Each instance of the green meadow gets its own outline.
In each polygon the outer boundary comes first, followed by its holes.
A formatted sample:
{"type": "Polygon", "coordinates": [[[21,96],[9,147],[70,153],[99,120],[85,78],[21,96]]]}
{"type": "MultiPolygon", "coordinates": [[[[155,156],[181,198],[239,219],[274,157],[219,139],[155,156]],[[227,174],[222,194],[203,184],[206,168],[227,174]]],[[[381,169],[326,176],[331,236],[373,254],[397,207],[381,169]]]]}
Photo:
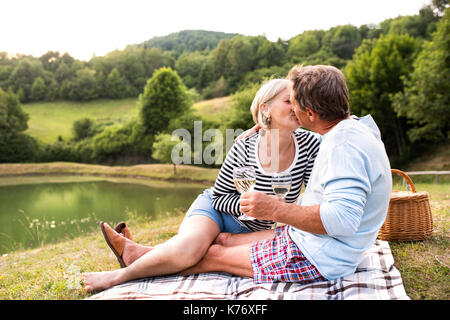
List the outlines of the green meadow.
{"type": "Polygon", "coordinates": [[[206,120],[213,121],[220,120],[228,115],[231,110],[232,101],[228,95],[227,97],[223,97],[206,100],[200,101],[196,103],[192,106],[192,110],[206,120]]]}
{"type": "MultiPolygon", "coordinates": [[[[104,99],[85,102],[60,101],[48,102],[40,102],[23,104],[24,111],[29,114],[28,127],[26,133],[46,143],[52,143],[58,140],[59,135],[63,140],[68,140],[72,138],[72,128],[73,122],[82,118],[88,118],[107,125],[111,125],[125,123],[132,119],[137,117],[139,112],[138,99],[134,98],[128,98],[119,100],[108,100],[104,99]]],[[[195,113],[200,115],[206,120],[218,120],[222,114],[225,115],[231,108],[231,101],[229,97],[224,97],[197,102],[191,108],[195,113]]]]}
{"type": "Polygon", "coordinates": [[[26,133],[47,143],[51,143],[56,141],[60,135],[65,141],[72,137],[72,128],[73,122],[79,119],[87,117],[100,122],[114,124],[126,122],[138,115],[137,99],[133,98],[119,100],[96,100],[88,102],[54,101],[56,102],[43,102],[23,104],[24,111],[29,114],[28,129],[26,133]]]}

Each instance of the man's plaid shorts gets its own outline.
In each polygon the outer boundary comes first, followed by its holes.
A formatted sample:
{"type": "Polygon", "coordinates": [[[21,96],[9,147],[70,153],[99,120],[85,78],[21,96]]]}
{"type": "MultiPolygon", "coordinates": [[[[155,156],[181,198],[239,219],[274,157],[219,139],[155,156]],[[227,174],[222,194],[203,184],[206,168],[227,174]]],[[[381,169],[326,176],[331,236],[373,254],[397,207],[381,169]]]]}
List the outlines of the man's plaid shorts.
{"type": "Polygon", "coordinates": [[[310,263],[296,245],[291,239],[288,233],[288,226],[286,225],[275,228],[274,238],[270,239],[253,242],[250,251],[250,255],[253,271],[253,279],[255,283],[290,282],[296,282],[304,284],[319,281],[327,281],[319,272],[315,266],[310,263]]]}

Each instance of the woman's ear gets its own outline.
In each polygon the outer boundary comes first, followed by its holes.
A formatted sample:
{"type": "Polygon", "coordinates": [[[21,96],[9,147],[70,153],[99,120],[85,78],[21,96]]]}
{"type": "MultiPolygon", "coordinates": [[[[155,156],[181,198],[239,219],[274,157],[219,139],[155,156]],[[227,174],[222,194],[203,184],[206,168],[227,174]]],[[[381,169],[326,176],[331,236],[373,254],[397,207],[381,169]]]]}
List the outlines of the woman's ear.
{"type": "Polygon", "coordinates": [[[260,103],[259,109],[260,113],[266,117],[266,118],[270,117],[270,113],[269,106],[267,104],[263,103],[261,105],[260,103]]]}

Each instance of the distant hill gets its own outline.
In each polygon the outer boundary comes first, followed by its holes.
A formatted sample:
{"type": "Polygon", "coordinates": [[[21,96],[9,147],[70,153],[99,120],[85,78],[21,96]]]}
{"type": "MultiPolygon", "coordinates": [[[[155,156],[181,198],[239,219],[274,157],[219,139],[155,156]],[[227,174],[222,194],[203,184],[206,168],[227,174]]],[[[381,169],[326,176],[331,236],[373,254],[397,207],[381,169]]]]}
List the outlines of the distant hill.
{"type": "Polygon", "coordinates": [[[154,37],[138,45],[147,48],[158,48],[164,51],[174,51],[179,54],[186,51],[190,52],[208,49],[211,50],[215,48],[222,39],[229,39],[239,34],[233,33],[228,33],[211,31],[197,30],[185,30],[160,37],[154,37]]]}
{"type": "Polygon", "coordinates": [[[450,140],[442,141],[439,146],[434,147],[422,156],[416,159],[409,164],[407,168],[408,171],[431,171],[429,170],[445,171],[450,170],[450,140]]]}

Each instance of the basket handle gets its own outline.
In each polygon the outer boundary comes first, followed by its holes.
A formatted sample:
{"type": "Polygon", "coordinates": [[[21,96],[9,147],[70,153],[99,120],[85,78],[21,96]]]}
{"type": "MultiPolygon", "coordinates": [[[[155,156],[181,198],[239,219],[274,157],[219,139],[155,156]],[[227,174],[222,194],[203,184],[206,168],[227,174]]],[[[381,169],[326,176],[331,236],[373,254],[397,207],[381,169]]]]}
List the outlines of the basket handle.
{"type": "Polygon", "coordinates": [[[391,172],[397,174],[401,175],[408,183],[410,185],[412,193],[416,193],[416,190],[414,185],[411,179],[407,174],[400,170],[396,169],[391,169],[391,172]]]}

